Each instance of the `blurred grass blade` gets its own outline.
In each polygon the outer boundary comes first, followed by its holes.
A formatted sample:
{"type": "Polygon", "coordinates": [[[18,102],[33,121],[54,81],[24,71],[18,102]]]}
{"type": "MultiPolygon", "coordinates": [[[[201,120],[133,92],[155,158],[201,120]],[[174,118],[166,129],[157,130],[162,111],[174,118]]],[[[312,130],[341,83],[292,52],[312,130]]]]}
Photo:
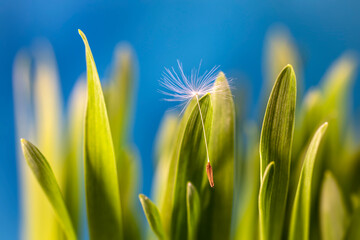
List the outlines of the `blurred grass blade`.
{"type": "Polygon", "coordinates": [[[233,225],[235,233],[234,239],[259,239],[259,229],[258,222],[259,216],[258,203],[260,184],[260,174],[259,167],[260,163],[259,158],[259,138],[260,132],[257,125],[253,121],[248,123],[244,124],[244,129],[246,146],[244,159],[237,160],[242,164],[238,171],[241,178],[240,181],[241,184],[238,189],[239,193],[238,207],[235,218],[235,224],[233,225]]]}
{"type": "Polygon", "coordinates": [[[80,228],[81,196],[80,173],[83,172],[82,164],[83,134],[84,119],[86,104],[86,95],[87,91],[85,78],[80,78],[77,82],[71,94],[69,106],[68,132],[66,146],[67,155],[65,160],[63,173],[64,185],[63,189],[65,202],[67,206],[76,232],[79,232],[80,228]]]}
{"type": "Polygon", "coordinates": [[[188,182],[187,187],[187,213],[188,233],[188,238],[189,240],[193,240],[197,239],[197,230],[200,218],[201,211],[200,198],[198,193],[196,189],[191,183],[192,182],[188,182]]]}
{"type": "Polygon", "coordinates": [[[166,183],[169,177],[169,170],[171,162],[173,152],[176,145],[177,133],[178,133],[179,123],[178,115],[167,113],[163,118],[161,122],[160,127],[157,134],[156,145],[155,159],[156,171],[154,177],[152,191],[152,195],[155,203],[159,206],[163,206],[164,198],[166,190],[166,183]]]}
{"type": "Polygon", "coordinates": [[[360,199],[360,194],[357,195],[359,196],[354,196],[354,200],[356,200],[356,204],[354,207],[354,213],[353,211],[351,222],[348,231],[346,235],[347,236],[346,239],[351,240],[356,240],[360,239],[360,199]]]}
{"type": "Polygon", "coordinates": [[[259,193],[259,200],[258,198],[259,206],[259,218],[260,234],[260,238],[261,240],[268,239],[270,222],[270,205],[271,201],[272,191],[274,180],[274,176],[275,164],[274,162],[270,162],[266,168],[263,175],[259,193]]]}
{"type": "Polygon", "coordinates": [[[327,128],[328,124],[324,123],[316,132],[309,145],[303,164],[295,198],[295,201],[293,206],[290,227],[289,239],[291,240],[300,239],[298,240],[305,239],[303,240],[309,239],[310,210],[311,208],[311,187],[313,171],[318,148],[327,128]]]}
{"type": "Polygon", "coordinates": [[[320,204],[320,219],[322,238],[324,240],[337,240],[344,239],[347,229],[349,222],[349,215],[347,210],[345,204],[340,187],[331,173],[328,171],[324,173],[324,178],[322,186],[320,204]]]}
{"type": "MultiPolygon", "coordinates": [[[[56,59],[51,44],[45,40],[40,40],[33,45],[34,53],[34,76],[33,91],[34,119],[35,123],[34,128],[34,141],[48,159],[52,167],[60,188],[62,188],[64,183],[62,176],[63,167],[62,140],[63,127],[62,122],[63,118],[62,113],[62,107],[61,90],[57,68],[56,59]]],[[[50,239],[55,238],[59,235],[60,227],[53,214],[50,206],[46,204],[47,200],[37,193],[34,193],[34,201],[32,206],[37,209],[33,221],[39,235],[36,238],[50,239]]]]}
{"type": "Polygon", "coordinates": [[[116,48],[110,81],[104,90],[104,94],[110,126],[116,159],[117,167],[117,173],[120,190],[120,196],[122,211],[122,217],[127,220],[123,222],[123,234],[125,239],[140,239],[141,235],[140,226],[140,221],[138,218],[138,212],[136,208],[137,196],[139,181],[139,156],[135,147],[131,145],[132,121],[132,111],[136,94],[135,90],[137,83],[136,68],[136,60],[131,47],[125,44],[120,44],[116,48]]]}
{"type": "Polygon", "coordinates": [[[194,108],[196,105],[196,101],[194,98],[189,104],[186,109],[178,126],[175,137],[174,141],[174,145],[169,156],[169,161],[168,168],[166,165],[164,168],[167,173],[166,180],[161,184],[165,184],[163,188],[164,192],[159,201],[161,204],[160,208],[160,212],[166,234],[169,236],[171,235],[171,221],[173,210],[174,200],[174,196],[176,177],[180,152],[182,147],[182,143],[187,126],[189,120],[192,115],[194,108]]]}
{"type": "Polygon", "coordinates": [[[266,81],[263,86],[265,90],[264,94],[268,95],[279,73],[285,65],[290,64],[296,69],[297,73],[298,84],[298,88],[302,86],[301,76],[302,72],[302,66],[300,56],[294,40],[289,30],[286,26],[280,24],[276,24],[271,26],[266,34],[264,50],[263,65],[264,78],[266,81]]]}
{"type": "Polygon", "coordinates": [[[165,239],[164,231],[163,228],[159,212],[156,206],[155,205],[149,198],[142,194],[140,194],[139,197],[140,200],[145,214],[149,224],[154,233],[156,234],[159,239],[165,239]]]}
{"type": "Polygon", "coordinates": [[[213,112],[212,117],[211,133],[209,143],[210,160],[212,165],[216,190],[211,191],[207,191],[206,195],[204,199],[208,198],[209,202],[208,206],[204,206],[204,213],[202,216],[201,231],[199,236],[209,239],[230,239],[232,213],[234,190],[234,177],[235,139],[235,109],[231,91],[227,80],[224,74],[220,71],[214,84],[215,91],[210,95],[213,112]],[[209,228],[209,226],[217,226],[213,228],[209,228]]]}
{"type": "Polygon", "coordinates": [[[58,185],[54,174],[50,166],[45,158],[37,148],[32,144],[24,139],[21,140],[24,156],[38,181],[47,197],[52,206],[55,213],[68,239],[76,239],[76,235],[68,212],[63,198],[60,189],[58,185]]]}
{"type": "Polygon", "coordinates": [[[261,135],[260,144],[260,160],[261,176],[263,176],[267,166],[271,161],[275,161],[275,168],[274,181],[272,191],[272,198],[264,201],[270,201],[270,219],[267,223],[271,224],[265,228],[269,230],[267,239],[277,240],[281,238],[285,213],[289,179],[291,150],[293,138],[295,116],[296,94],[296,83],[295,74],[292,67],[288,64],[282,71],[278,77],[272,90],[268,103],[264,118],[261,135]]]}
{"type": "Polygon", "coordinates": [[[118,147],[127,142],[129,133],[131,133],[132,128],[131,124],[134,101],[136,95],[134,89],[135,91],[137,85],[136,68],[136,60],[133,52],[130,46],[123,44],[118,46],[115,51],[115,59],[113,65],[113,72],[109,83],[106,88],[105,97],[108,114],[114,146],[118,147]]]}
{"type": "Polygon", "coordinates": [[[79,33],[85,43],[88,81],[88,98],[85,121],[84,153],[85,165],[85,180],[87,207],[90,235],[91,239],[122,239],[121,208],[118,183],[116,163],[111,134],[105,103],[95,63],[85,35],[79,29],[79,33]]]}
{"type": "MultiPolygon", "coordinates": [[[[179,155],[178,155],[175,179],[174,194],[173,198],[171,226],[171,239],[187,239],[187,224],[186,189],[186,185],[188,181],[191,181],[194,186],[198,189],[205,189],[210,192],[210,187],[206,181],[206,154],[203,135],[203,130],[200,118],[199,109],[193,105],[189,105],[192,109],[190,117],[188,119],[180,146],[179,155]]],[[[200,99],[200,105],[205,127],[206,135],[210,136],[212,120],[212,107],[209,93],[200,99]]],[[[200,193],[203,190],[199,190],[200,193]]]]}

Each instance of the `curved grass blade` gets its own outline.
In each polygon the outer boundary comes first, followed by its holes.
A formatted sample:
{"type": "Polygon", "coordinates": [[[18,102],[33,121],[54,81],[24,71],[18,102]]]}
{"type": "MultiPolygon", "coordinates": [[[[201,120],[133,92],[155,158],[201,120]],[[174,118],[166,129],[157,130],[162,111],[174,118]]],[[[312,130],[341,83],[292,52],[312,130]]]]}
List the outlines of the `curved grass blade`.
{"type": "MultiPolygon", "coordinates": [[[[191,181],[194,186],[198,189],[204,189],[207,180],[206,175],[206,160],[207,162],[203,134],[203,129],[200,118],[199,110],[196,105],[190,105],[191,109],[192,110],[185,127],[180,146],[177,159],[177,163],[175,175],[174,191],[171,218],[171,239],[187,239],[187,227],[186,186],[187,182],[191,181]]],[[[205,127],[206,135],[210,136],[212,117],[212,109],[210,97],[210,93],[200,99],[200,105],[205,127]]]]}
{"type": "Polygon", "coordinates": [[[277,240],[281,238],[285,213],[289,181],[290,163],[291,150],[293,138],[295,116],[296,94],[296,80],[293,68],[288,64],[282,71],[278,77],[272,90],[268,103],[264,118],[261,135],[260,144],[260,159],[261,177],[263,177],[266,168],[271,161],[275,161],[275,168],[274,181],[272,191],[272,198],[264,201],[270,201],[270,219],[264,223],[271,225],[265,227],[269,232],[265,239],[270,239],[277,240]]]}
{"type": "Polygon", "coordinates": [[[95,63],[85,35],[79,29],[79,33],[85,43],[88,81],[88,98],[85,121],[84,153],[85,167],[85,180],[87,207],[90,235],[91,239],[122,239],[121,207],[116,164],[110,128],[108,120],[106,107],[95,63]]]}
{"type": "Polygon", "coordinates": [[[189,240],[193,240],[197,239],[197,230],[200,218],[201,212],[200,198],[195,186],[192,185],[191,182],[188,182],[187,187],[187,213],[188,233],[188,238],[189,240]]]}
{"type": "MultiPolygon", "coordinates": [[[[213,112],[211,119],[211,134],[209,140],[209,145],[210,159],[212,166],[215,185],[215,190],[206,192],[202,199],[209,198],[209,204],[204,206],[204,210],[202,215],[199,236],[209,239],[230,239],[232,213],[234,190],[234,177],[235,139],[235,108],[230,87],[224,73],[220,72],[214,84],[215,91],[210,95],[213,112]]],[[[202,189],[197,187],[197,189],[202,189]]]]}
{"type": "Polygon", "coordinates": [[[64,198],[76,232],[80,233],[81,199],[81,192],[82,186],[80,177],[80,173],[83,172],[82,163],[83,130],[86,101],[86,93],[87,91],[85,78],[80,78],[77,82],[71,94],[69,108],[68,130],[66,146],[67,154],[63,168],[63,178],[64,182],[63,187],[64,198]]]}
{"type": "Polygon", "coordinates": [[[260,239],[267,239],[269,234],[270,218],[270,209],[271,197],[273,192],[272,191],[274,180],[275,162],[270,162],[266,168],[263,175],[261,184],[260,186],[258,203],[259,205],[259,217],[260,235],[260,239]]]}
{"type": "Polygon", "coordinates": [[[313,171],[318,148],[327,128],[328,123],[323,123],[316,132],[309,145],[304,161],[299,180],[294,203],[291,216],[289,238],[290,240],[301,239],[309,239],[310,210],[311,208],[311,187],[313,171]]]}
{"type": "Polygon", "coordinates": [[[66,206],[59,187],[56,180],[55,176],[49,164],[45,158],[37,148],[32,144],[24,139],[21,139],[21,142],[24,156],[27,162],[34,174],[42,188],[49,201],[52,206],[55,213],[58,218],[59,222],[65,233],[68,239],[72,240],[76,239],[76,235],[66,206]]]}
{"type": "Polygon", "coordinates": [[[164,231],[159,212],[156,206],[149,198],[142,194],[140,194],[139,197],[140,200],[145,214],[149,224],[154,233],[156,234],[159,239],[165,239],[164,231]]]}
{"type": "Polygon", "coordinates": [[[349,223],[349,215],[339,186],[331,172],[327,171],[324,175],[324,179],[322,185],[321,197],[320,202],[320,222],[322,238],[324,240],[337,240],[344,239],[349,223]]]}

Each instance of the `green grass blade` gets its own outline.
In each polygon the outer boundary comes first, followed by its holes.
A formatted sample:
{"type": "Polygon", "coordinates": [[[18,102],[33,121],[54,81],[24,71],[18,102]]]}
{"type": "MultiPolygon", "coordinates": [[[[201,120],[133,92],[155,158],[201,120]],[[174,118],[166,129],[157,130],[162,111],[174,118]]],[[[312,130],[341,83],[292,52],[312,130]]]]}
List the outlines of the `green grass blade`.
{"type": "Polygon", "coordinates": [[[235,235],[234,238],[239,240],[244,239],[259,239],[259,225],[258,221],[259,217],[258,202],[260,185],[259,156],[259,138],[260,132],[257,126],[254,122],[244,124],[244,130],[246,146],[244,159],[240,159],[241,166],[238,170],[241,178],[240,181],[241,185],[238,186],[239,196],[237,201],[238,207],[235,218],[235,222],[233,231],[235,235]]]}
{"type": "Polygon", "coordinates": [[[86,104],[86,95],[87,91],[85,79],[80,78],[77,82],[71,94],[69,106],[68,132],[66,146],[67,155],[63,167],[63,175],[64,185],[63,190],[65,202],[68,208],[74,227],[77,232],[80,232],[81,200],[81,191],[82,187],[81,184],[80,173],[83,172],[82,163],[83,129],[86,104]]]}
{"type": "Polygon", "coordinates": [[[275,161],[275,168],[274,181],[272,190],[273,192],[270,205],[270,220],[267,222],[271,225],[266,227],[269,231],[266,239],[271,239],[276,240],[281,238],[285,213],[289,181],[290,163],[291,150],[293,138],[295,116],[296,94],[296,78],[292,67],[288,64],[282,71],[278,77],[272,90],[268,103],[264,118],[261,135],[260,144],[260,160],[261,176],[263,176],[266,167],[271,161],[275,161]]]}
{"type": "Polygon", "coordinates": [[[360,223],[360,194],[356,195],[358,196],[353,196],[353,200],[355,201],[354,208],[354,212],[353,212],[350,225],[346,235],[347,236],[346,239],[351,240],[356,240],[360,239],[360,227],[359,229],[360,223]]]}
{"type": "Polygon", "coordinates": [[[197,239],[197,230],[200,218],[201,211],[200,198],[195,186],[192,185],[191,182],[188,182],[187,187],[187,213],[188,233],[188,238],[189,240],[193,240],[197,239]]]}
{"type": "MultiPolygon", "coordinates": [[[[174,146],[170,149],[171,153],[169,153],[168,166],[163,166],[165,171],[167,172],[165,178],[166,178],[162,184],[164,184],[163,191],[163,196],[159,197],[160,207],[160,212],[166,234],[169,236],[171,235],[171,221],[174,201],[174,195],[176,178],[176,174],[178,167],[178,163],[179,159],[180,151],[182,147],[182,143],[187,126],[189,120],[196,105],[196,101],[194,98],[189,104],[186,109],[178,126],[175,133],[174,146]]],[[[158,166],[161,167],[161,165],[158,166]]]]}
{"type": "MultiPolygon", "coordinates": [[[[171,227],[171,239],[187,239],[187,220],[186,213],[187,215],[186,200],[186,185],[188,181],[191,181],[194,186],[201,192],[204,187],[207,191],[211,191],[210,187],[207,181],[206,174],[206,161],[207,161],[203,134],[203,130],[200,118],[199,110],[196,105],[190,105],[192,110],[187,122],[180,146],[179,154],[177,159],[177,163],[173,196],[171,227]]],[[[212,109],[210,97],[210,93],[200,99],[201,111],[203,115],[206,135],[210,136],[212,120],[212,109]]]]}
{"type": "Polygon", "coordinates": [[[88,98],[85,121],[84,153],[85,167],[85,180],[88,220],[89,224],[90,236],[93,239],[122,239],[121,207],[119,192],[117,173],[117,169],[110,128],[108,120],[106,107],[95,63],[85,35],[79,29],[79,32],[85,44],[88,82],[88,98]]]}
{"type": "Polygon", "coordinates": [[[271,201],[272,191],[274,180],[275,162],[270,162],[272,163],[269,163],[264,172],[261,184],[260,186],[258,204],[259,202],[259,217],[260,235],[260,239],[265,240],[263,239],[268,239],[270,222],[270,205],[271,201]]]}
{"type": "Polygon", "coordinates": [[[310,210],[311,208],[311,187],[313,171],[318,148],[327,128],[328,124],[324,123],[323,125],[319,127],[311,141],[306,154],[301,172],[294,203],[291,217],[289,239],[294,240],[309,239],[310,210]]]}
{"type": "Polygon", "coordinates": [[[58,218],[59,222],[63,229],[68,239],[76,239],[76,235],[66,206],[59,187],[56,180],[55,176],[49,164],[45,158],[39,150],[32,144],[24,139],[21,139],[22,147],[24,156],[27,162],[34,174],[42,188],[49,201],[52,206],[55,213],[58,218]]]}
{"type": "Polygon", "coordinates": [[[204,206],[204,211],[201,222],[201,229],[199,236],[209,239],[230,239],[232,213],[234,190],[234,177],[235,139],[235,109],[231,91],[227,80],[224,74],[220,72],[214,84],[215,91],[210,95],[213,112],[212,117],[211,133],[209,143],[210,161],[212,165],[214,177],[215,187],[214,191],[207,191],[207,193],[203,198],[208,198],[209,202],[208,206],[204,206]],[[211,228],[208,226],[217,226],[211,228]]]}
{"type": "Polygon", "coordinates": [[[149,224],[151,228],[156,235],[159,239],[163,239],[165,238],[164,231],[159,212],[156,206],[155,205],[149,198],[142,194],[140,194],[139,197],[140,200],[145,214],[149,224]]]}
{"type": "Polygon", "coordinates": [[[349,222],[349,215],[339,186],[331,172],[327,171],[324,176],[321,193],[320,206],[320,219],[322,239],[325,240],[337,240],[344,239],[347,229],[349,222]]]}

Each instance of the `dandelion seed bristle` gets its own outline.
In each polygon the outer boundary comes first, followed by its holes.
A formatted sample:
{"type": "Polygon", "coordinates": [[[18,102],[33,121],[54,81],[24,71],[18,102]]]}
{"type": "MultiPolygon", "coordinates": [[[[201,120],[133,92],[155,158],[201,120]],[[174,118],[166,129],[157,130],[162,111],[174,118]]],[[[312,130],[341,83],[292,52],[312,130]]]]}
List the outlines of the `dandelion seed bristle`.
{"type": "Polygon", "coordinates": [[[183,112],[185,108],[194,97],[195,97],[198,108],[202,126],[203,132],[206,151],[207,161],[206,169],[210,186],[214,187],[213,175],[212,168],[210,164],[210,160],[208,148],[207,138],[205,130],[205,126],[199,99],[206,94],[211,93],[221,93],[222,89],[218,86],[214,86],[214,84],[218,74],[218,66],[213,68],[209,71],[205,71],[201,76],[200,73],[201,61],[198,68],[199,69],[193,69],[190,76],[186,76],[183,70],[182,64],[178,60],[179,75],[174,68],[169,69],[165,67],[165,70],[160,81],[160,85],[165,89],[159,91],[168,97],[164,100],[171,101],[180,102],[181,105],[185,105],[181,112],[183,112]]]}

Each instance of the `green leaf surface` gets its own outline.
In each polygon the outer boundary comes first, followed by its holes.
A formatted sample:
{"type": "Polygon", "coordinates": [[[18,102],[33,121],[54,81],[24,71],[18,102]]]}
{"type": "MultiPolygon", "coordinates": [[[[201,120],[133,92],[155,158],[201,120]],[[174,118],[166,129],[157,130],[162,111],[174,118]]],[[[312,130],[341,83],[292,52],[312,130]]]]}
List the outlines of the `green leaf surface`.
{"type": "MultiPolygon", "coordinates": [[[[191,114],[188,119],[182,139],[180,143],[180,148],[177,163],[173,199],[171,221],[171,239],[187,239],[187,222],[186,191],[187,182],[190,181],[198,189],[202,189],[207,186],[207,191],[211,191],[207,181],[206,175],[205,173],[207,160],[203,135],[203,128],[201,123],[201,119],[197,105],[189,105],[192,109],[191,114]]],[[[206,134],[209,138],[212,122],[212,109],[210,97],[209,93],[199,100],[204,122],[206,134]]]]}
{"type": "Polygon", "coordinates": [[[85,166],[85,181],[87,208],[90,236],[93,239],[122,239],[121,207],[118,183],[117,169],[110,128],[103,93],[93,57],[85,35],[79,29],[79,32],[85,44],[88,82],[88,99],[85,120],[84,154],[85,166]]]}
{"type": "Polygon", "coordinates": [[[320,202],[320,213],[321,235],[323,240],[337,240],[344,239],[347,228],[349,224],[349,214],[346,207],[345,202],[343,198],[341,190],[339,186],[331,172],[327,171],[324,175],[324,179],[322,185],[321,195],[320,202]]]}
{"type": "MultiPolygon", "coordinates": [[[[170,161],[168,166],[164,166],[164,170],[167,175],[166,180],[159,184],[164,184],[163,188],[163,196],[158,198],[160,203],[161,203],[160,208],[161,217],[163,221],[165,231],[168,237],[171,235],[171,223],[172,213],[174,201],[173,202],[176,176],[180,151],[182,146],[181,144],[183,140],[185,131],[187,127],[187,124],[192,114],[193,110],[196,105],[196,101],[194,98],[188,105],[184,112],[184,113],[176,131],[174,142],[174,146],[172,149],[171,157],[167,160],[170,161]]],[[[161,165],[158,166],[161,167],[161,165]]]]}
{"type": "Polygon", "coordinates": [[[319,127],[309,145],[303,164],[299,180],[291,217],[289,239],[292,240],[309,239],[310,210],[311,208],[311,187],[313,171],[318,148],[327,128],[328,124],[325,123],[319,127]]]}
{"type": "Polygon", "coordinates": [[[265,113],[262,129],[260,143],[260,159],[261,177],[263,177],[266,168],[270,162],[275,161],[275,167],[274,180],[272,191],[272,198],[264,201],[270,201],[270,220],[265,222],[271,225],[265,227],[269,232],[265,239],[271,239],[276,240],[281,238],[283,227],[288,189],[289,182],[290,160],[293,137],[295,117],[296,93],[296,80],[294,70],[289,64],[282,71],[278,77],[272,90],[265,113]]]}
{"type": "Polygon", "coordinates": [[[201,209],[200,198],[198,192],[195,187],[190,183],[192,182],[188,182],[187,187],[187,214],[188,234],[188,238],[189,240],[193,240],[197,239],[197,230],[200,218],[201,213],[201,209]]]}
{"type": "Polygon", "coordinates": [[[140,200],[145,214],[149,224],[154,233],[156,234],[159,239],[164,239],[165,237],[164,231],[159,212],[156,206],[149,198],[142,194],[140,194],[139,197],[140,200]]]}
{"type": "Polygon", "coordinates": [[[80,232],[81,201],[81,192],[82,186],[80,176],[83,170],[82,166],[83,133],[84,119],[86,104],[86,98],[87,88],[85,79],[80,78],[77,82],[71,94],[68,115],[69,116],[68,123],[69,126],[67,136],[66,147],[67,155],[63,167],[63,179],[64,183],[63,190],[65,202],[68,208],[76,232],[80,232]]]}
{"type": "Polygon", "coordinates": [[[236,216],[236,222],[234,226],[234,239],[259,239],[259,227],[258,222],[259,216],[258,203],[260,184],[260,173],[259,168],[260,164],[259,157],[259,138],[260,132],[256,123],[251,122],[244,125],[244,130],[246,146],[244,159],[238,159],[242,165],[238,170],[241,178],[240,181],[241,185],[238,187],[239,197],[237,201],[238,205],[236,216]]]}
{"type": "Polygon", "coordinates": [[[66,235],[68,239],[76,239],[76,235],[67,209],[62,195],[54,174],[49,164],[45,158],[39,150],[32,144],[24,139],[21,139],[22,147],[24,156],[27,162],[35,176],[38,182],[41,186],[46,196],[51,204],[60,224],[66,235]]]}
{"type": "Polygon", "coordinates": [[[212,111],[211,126],[209,142],[210,161],[212,165],[214,177],[215,189],[204,193],[203,199],[209,199],[208,205],[204,205],[204,211],[201,222],[201,230],[199,236],[209,239],[230,239],[232,213],[234,190],[234,177],[235,139],[235,109],[231,91],[227,80],[224,74],[220,71],[214,84],[215,91],[210,95],[211,99],[212,111]]]}
{"type": "Polygon", "coordinates": [[[259,193],[259,197],[258,201],[259,205],[259,217],[260,235],[260,239],[267,239],[269,234],[269,226],[271,225],[270,220],[270,205],[271,201],[272,191],[274,180],[275,163],[274,162],[270,162],[265,170],[260,187],[259,193]]]}

